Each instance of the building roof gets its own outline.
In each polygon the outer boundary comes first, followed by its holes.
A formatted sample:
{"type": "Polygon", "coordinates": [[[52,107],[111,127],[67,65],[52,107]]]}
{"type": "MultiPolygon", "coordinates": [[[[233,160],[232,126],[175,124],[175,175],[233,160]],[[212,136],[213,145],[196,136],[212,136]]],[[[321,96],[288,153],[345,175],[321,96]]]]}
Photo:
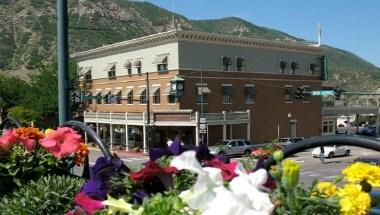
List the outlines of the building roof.
{"type": "Polygon", "coordinates": [[[275,41],[243,37],[210,33],[191,31],[172,30],[169,31],[124,41],[80,52],[72,54],[71,57],[79,60],[92,58],[106,55],[119,53],[131,48],[145,47],[150,45],[153,46],[159,43],[161,44],[182,41],[193,41],[240,46],[277,49],[293,51],[322,52],[322,49],[316,44],[295,42],[279,41],[275,41]]]}

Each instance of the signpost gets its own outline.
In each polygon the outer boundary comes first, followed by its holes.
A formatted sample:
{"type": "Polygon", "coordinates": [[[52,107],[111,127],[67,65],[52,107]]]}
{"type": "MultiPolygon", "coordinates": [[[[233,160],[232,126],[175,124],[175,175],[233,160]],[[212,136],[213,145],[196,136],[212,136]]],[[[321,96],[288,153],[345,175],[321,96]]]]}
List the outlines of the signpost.
{"type": "Polygon", "coordinates": [[[311,95],[314,96],[323,96],[334,95],[334,91],[332,90],[322,90],[318,91],[311,91],[311,95]]]}
{"type": "Polygon", "coordinates": [[[204,134],[207,133],[206,118],[200,118],[199,121],[200,122],[199,127],[200,131],[199,129],[200,134],[204,134]]]}

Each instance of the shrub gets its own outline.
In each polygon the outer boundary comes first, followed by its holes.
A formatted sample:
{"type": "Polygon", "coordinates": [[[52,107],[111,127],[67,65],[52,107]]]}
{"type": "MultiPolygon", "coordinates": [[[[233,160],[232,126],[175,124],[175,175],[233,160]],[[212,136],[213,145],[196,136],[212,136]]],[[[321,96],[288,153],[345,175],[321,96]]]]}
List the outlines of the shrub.
{"type": "Polygon", "coordinates": [[[80,189],[84,182],[84,180],[80,178],[75,178],[71,176],[64,176],[48,175],[50,176],[45,176],[36,181],[32,181],[24,186],[19,190],[8,196],[3,197],[0,204],[0,210],[2,214],[14,215],[27,214],[47,214],[52,215],[57,214],[61,215],[73,207],[74,203],[73,199],[75,195],[80,189]]]}

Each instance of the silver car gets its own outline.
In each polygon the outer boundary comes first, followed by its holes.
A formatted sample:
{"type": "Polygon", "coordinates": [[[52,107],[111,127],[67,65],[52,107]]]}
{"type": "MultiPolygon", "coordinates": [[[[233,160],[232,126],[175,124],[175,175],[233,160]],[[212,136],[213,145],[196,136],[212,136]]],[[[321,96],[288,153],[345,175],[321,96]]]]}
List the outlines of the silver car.
{"type": "Polygon", "coordinates": [[[210,146],[209,148],[211,153],[213,154],[226,155],[230,156],[233,155],[250,155],[251,153],[257,146],[252,144],[249,140],[237,139],[231,139],[229,140],[223,140],[219,142],[214,146],[210,146]]]}

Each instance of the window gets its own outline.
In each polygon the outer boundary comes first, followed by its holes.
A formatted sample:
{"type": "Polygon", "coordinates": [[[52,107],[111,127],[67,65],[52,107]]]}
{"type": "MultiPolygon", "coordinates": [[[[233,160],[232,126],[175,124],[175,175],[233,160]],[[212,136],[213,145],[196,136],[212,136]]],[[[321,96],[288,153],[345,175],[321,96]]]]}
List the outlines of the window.
{"type": "Polygon", "coordinates": [[[318,65],[314,63],[310,63],[309,66],[309,72],[311,75],[315,75],[315,74],[318,69],[318,65]]]}
{"type": "Polygon", "coordinates": [[[92,74],[91,69],[87,71],[84,76],[84,80],[87,81],[87,82],[92,80],[92,74]]]}
{"type": "Polygon", "coordinates": [[[139,93],[140,97],[140,104],[147,104],[147,103],[146,88],[141,88],[140,90],[142,91],[139,93]]]}
{"type": "Polygon", "coordinates": [[[131,88],[127,90],[129,90],[129,92],[127,92],[127,103],[129,104],[133,104],[133,91],[131,88]]]}
{"type": "Polygon", "coordinates": [[[281,73],[283,73],[283,75],[286,71],[287,66],[287,62],[285,60],[281,60],[280,63],[280,65],[279,65],[281,73]]]}
{"type": "Polygon", "coordinates": [[[245,95],[244,99],[245,97],[245,102],[246,104],[250,104],[254,103],[254,102],[256,91],[255,85],[251,84],[246,84],[245,87],[245,95]]]}
{"type": "Polygon", "coordinates": [[[207,95],[207,94],[211,93],[211,91],[207,86],[205,83],[203,86],[198,86],[197,88],[197,92],[196,103],[201,104],[206,104],[208,102],[207,95]]]}
{"type": "Polygon", "coordinates": [[[168,55],[166,54],[162,54],[164,55],[157,55],[154,61],[153,60],[153,64],[157,64],[157,71],[167,71],[168,69],[168,55]]]}
{"type": "Polygon", "coordinates": [[[111,104],[111,100],[112,96],[110,93],[107,93],[107,94],[103,96],[104,102],[104,104],[111,104]]]}
{"type": "Polygon", "coordinates": [[[167,71],[168,69],[168,65],[166,64],[157,64],[157,71],[167,71]]]}
{"type": "Polygon", "coordinates": [[[122,94],[120,89],[116,94],[115,96],[116,96],[115,100],[116,98],[116,104],[122,104],[122,94]]]}
{"type": "Polygon", "coordinates": [[[175,103],[176,103],[176,96],[174,95],[168,95],[168,103],[172,103],[170,104],[175,103]]]}
{"type": "Polygon", "coordinates": [[[141,66],[141,60],[139,59],[135,61],[134,64],[134,65],[136,69],[137,74],[141,74],[142,71],[141,66]]]}
{"type": "Polygon", "coordinates": [[[127,70],[128,75],[131,75],[132,73],[132,63],[130,60],[128,61],[124,64],[124,66],[127,70]]]}
{"type": "Polygon", "coordinates": [[[116,79],[116,65],[114,64],[108,71],[108,77],[111,81],[111,79],[116,79]]]}
{"type": "Polygon", "coordinates": [[[245,69],[246,63],[245,59],[241,58],[243,57],[238,57],[236,60],[237,71],[244,71],[245,69]]]}
{"type": "Polygon", "coordinates": [[[160,104],[160,88],[158,87],[152,87],[152,91],[151,93],[153,97],[153,104],[160,104]]]}
{"type": "Polygon", "coordinates": [[[292,74],[295,74],[297,69],[298,69],[298,63],[294,61],[293,62],[292,60],[291,65],[292,74]]]}
{"type": "Polygon", "coordinates": [[[92,94],[97,97],[94,99],[96,100],[96,104],[101,104],[102,97],[101,96],[101,91],[99,90],[97,90],[92,94]]]}
{"type": "Polygon", "coordinates": [[[293,100],[294,94],[293,90],[293,86],[289,85],[285,85],[285,102],[292,102],[293,100]]]}
{"type": "Polygon", "coordinates": [[[226,56],[222,57],[223,72],[224,71],[230,71],[231,69],[232,61],[230,57],[227,57],[226,56]]]}
{"type": "Polygon", "coordinates": [[[334,121],[323,121],[322,128],[322,133],[324,134],[335,133],[334,128],[335,126],[334,121]]]}
{"type": "Polygon", "coordinates": [[[234,93],[234,89],[232,85],[222,85],[222,90],[223,100],[223,104],[231,104],[232,102],[232,97],[234,93]]]}
{"type": "Polygon", "coordinates": [[[86,97],[87,95],[87,100],[86,98],[87,104],[92,104],[92,92],[87,92],[86,97]]]}

